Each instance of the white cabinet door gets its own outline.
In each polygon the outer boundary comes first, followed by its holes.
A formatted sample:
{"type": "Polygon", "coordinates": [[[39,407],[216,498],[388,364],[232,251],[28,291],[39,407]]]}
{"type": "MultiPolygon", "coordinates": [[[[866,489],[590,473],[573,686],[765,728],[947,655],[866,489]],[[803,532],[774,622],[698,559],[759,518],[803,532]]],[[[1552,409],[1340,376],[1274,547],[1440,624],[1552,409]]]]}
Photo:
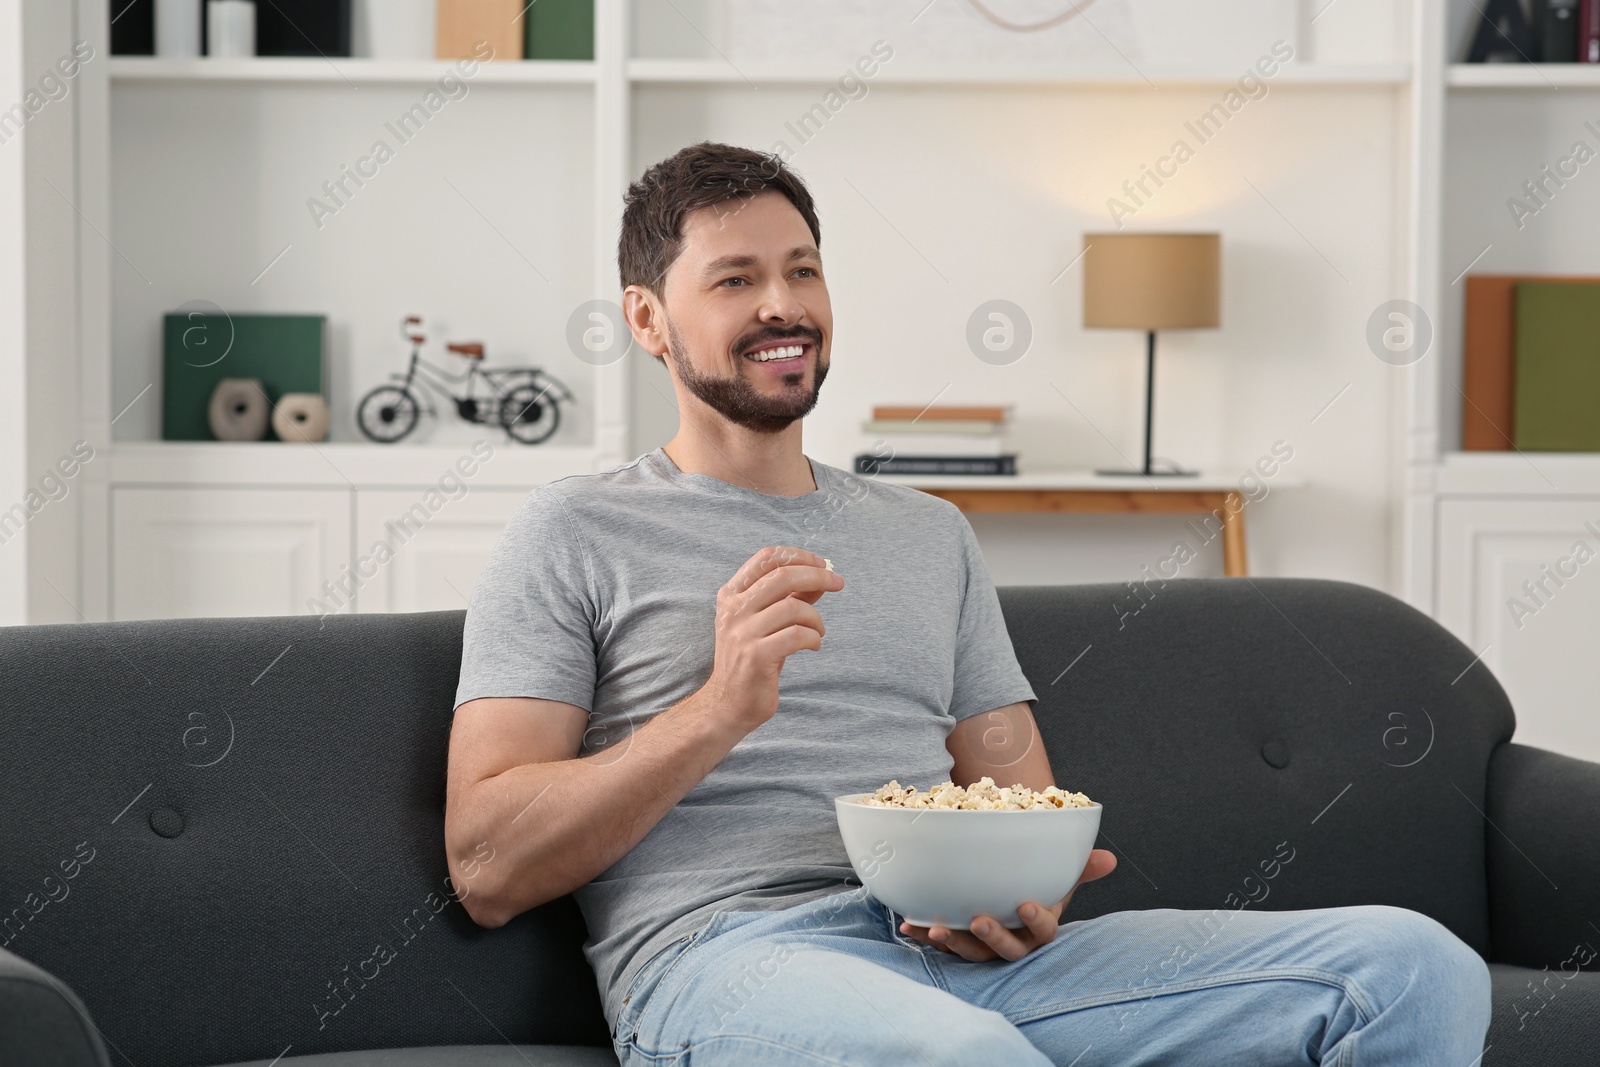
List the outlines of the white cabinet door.
{"type": "Polygon", "coordinates": [[[1595,645],[1600,635],[1600,497],[1559,500],[1442,500],[1439,506],[1439,620],[1482,656],[1509,695],[1517,717],[1516,741],[1600,762],[1600,656],[1595,645]]]}
{"type": "Polygon", "coordinates": [[[350,489],[241,489],[116,487],[112,494],[112,619],[129,619],[304,614],[321,612],[320,601],[330,610],[352,610],[326,595],[323,583],[337,582],[349,558],[352,513],[350,489]]]}
{"type": "Polygon", "coordinates": [[[432,489],[402,490],[358,490],[356,497],[356,558],[353,568],[359,582],[358,611],[395,612],[465,609],[479,575],[512,514],[529,494],[524,490],[472,489],[456,499],[432,489]]]}

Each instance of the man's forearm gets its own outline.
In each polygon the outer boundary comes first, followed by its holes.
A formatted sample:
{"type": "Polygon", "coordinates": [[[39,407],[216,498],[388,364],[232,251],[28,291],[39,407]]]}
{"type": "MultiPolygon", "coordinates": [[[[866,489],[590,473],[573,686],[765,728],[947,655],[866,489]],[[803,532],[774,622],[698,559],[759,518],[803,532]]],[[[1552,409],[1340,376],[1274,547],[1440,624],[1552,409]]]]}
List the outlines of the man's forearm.
{"type": "Polygon", "coordinates": [[[452,837],[462,859],[452,854],[451,872],[459,894],[478,923],[497,927],[522,912],[585,885],[629,852],[668,812],[713,769],[743,736],[718,722],[698,692],[657,715],[618,742],[582,758],[520,765],[473,785],[459,800],[460,811],[452,813],[452,837]]]}

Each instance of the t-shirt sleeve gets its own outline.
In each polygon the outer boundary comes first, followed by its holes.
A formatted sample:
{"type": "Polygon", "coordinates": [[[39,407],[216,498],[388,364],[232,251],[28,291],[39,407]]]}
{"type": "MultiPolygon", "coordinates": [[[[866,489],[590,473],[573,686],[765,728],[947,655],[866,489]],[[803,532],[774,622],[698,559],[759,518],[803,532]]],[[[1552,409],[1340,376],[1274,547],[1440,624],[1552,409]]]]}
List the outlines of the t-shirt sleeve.
{"type": "Polygon", "coordinates": [[[516,511],[494,547],[476,583],[465,618],[462,657],[455,706],[480,697],[536,697],[564,702],[591,711],[596,677],[595,604],[591,571],[581,537],[556,489],[544,485],[534,490],[516,511]]]}
{"type": "Polygon", "coordinates": [[[964,583],[956,641],[954,679],[950,713],[956,721],[1022,701],[1038,700],[1018,663],[995,590],[976,538],[964,514],[952,508],[959,535],[964,583]]]}

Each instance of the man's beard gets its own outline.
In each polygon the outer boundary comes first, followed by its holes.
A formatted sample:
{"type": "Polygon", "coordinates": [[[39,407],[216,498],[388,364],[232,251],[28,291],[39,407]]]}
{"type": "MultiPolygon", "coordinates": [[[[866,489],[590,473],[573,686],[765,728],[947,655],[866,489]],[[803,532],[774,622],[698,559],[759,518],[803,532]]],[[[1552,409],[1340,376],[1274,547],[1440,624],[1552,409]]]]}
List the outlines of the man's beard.
{"type": "MultiPolygon", "coordinates": [[[[740,372],[728,377],[697,374],[681,337],[670,318],[667,323],[671,351],[675,357],[679,380],[699,399],[732,423],[759,433],[770,434],[780,432],[813,410],[828,368],[821,358],[821,343],[818,335],[812,336],[816,358],[812,384],[809,391],[799,392],[785,382],[785,391],[779,396],[768,396],[757,388],[740,372]]],[[[794,373],[804,374],[804,365],[794,373]]]]}

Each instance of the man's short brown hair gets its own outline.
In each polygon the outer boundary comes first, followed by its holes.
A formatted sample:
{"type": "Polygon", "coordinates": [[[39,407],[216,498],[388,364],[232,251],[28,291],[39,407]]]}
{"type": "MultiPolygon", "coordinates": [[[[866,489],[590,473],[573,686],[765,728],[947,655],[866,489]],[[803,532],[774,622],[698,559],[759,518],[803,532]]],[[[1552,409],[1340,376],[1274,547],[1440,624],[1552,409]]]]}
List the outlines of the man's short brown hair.
{"type": "Polygon", "coordinates": [[[627,190],[618,249],[619,276],[623,288],[636,283],[660,297],[666,273],[683,249],[683,218],[692,211],[742,197],[746,198],[769,189],[782,193],[800,213],[820,251],[820,228],[811,196],[801,179],[775,155],[726,144],[704,141],[685,148],[648,168],[627,190]]]}

